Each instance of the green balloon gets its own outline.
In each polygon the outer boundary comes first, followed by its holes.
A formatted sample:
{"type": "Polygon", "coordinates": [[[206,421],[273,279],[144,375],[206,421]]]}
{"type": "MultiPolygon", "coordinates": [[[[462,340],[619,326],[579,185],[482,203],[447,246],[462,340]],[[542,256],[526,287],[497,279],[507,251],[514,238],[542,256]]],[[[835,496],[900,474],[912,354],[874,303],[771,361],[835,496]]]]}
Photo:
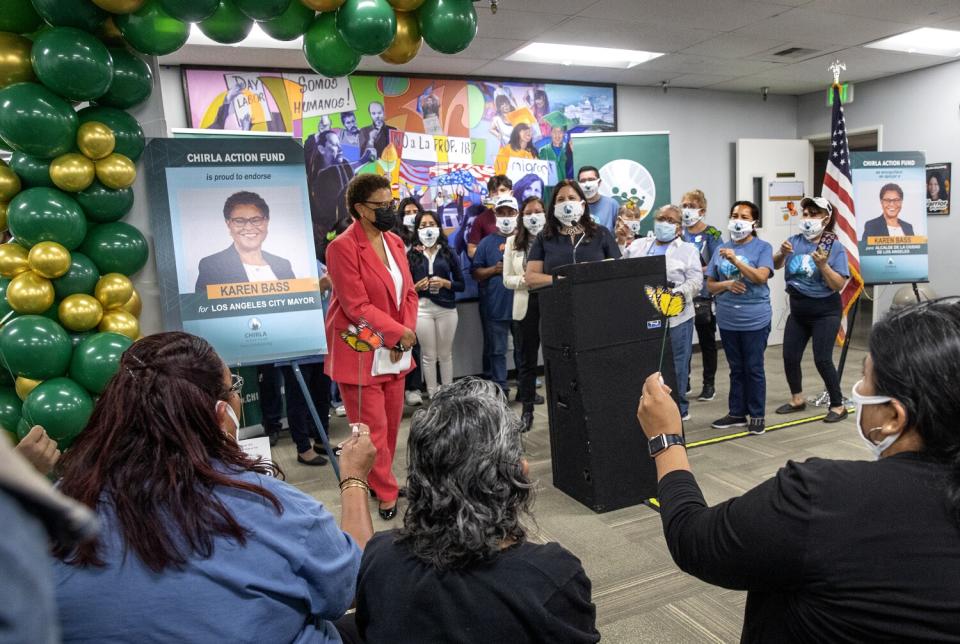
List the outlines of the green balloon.
{"type": "Polygon", "coordinates": [[[72,344],[65,330],[57,323],[44,316],[36,315],[23,315],[9,321],[0,332],[0,353],[6,366],[13,374],[36,380],[44,380],[65,374],[69,366],[72,349],[72,344]]]}
{"type": "Polygon", "coordinates": [[[391,45],[396,35],[397,26],[396,15],[391,5],[385,0],[348,0],[336,11],[336,28],[349,47],[363,54],[374,55],[382,53],[391,45]]]}
{"type": "Polygon", "coordinates": [[[22,406],[22,416],[32,425],[42,425],[49,437],[57,441],[61,450],[66,449],[85,427],[93,411],[93,402],[90,396],[82,386],[69,378],[57,377],[40,383],[27,397],[22,406]]]}
{"type": "Polygon", "coordinates": [[[107,92],[97,99],[98,105],[105,105],[121,109],[128,109],[136,106],[144,102],[150,97],[153,87],[153,79],[152,72],[148,64],[136,55],[123,48],[111,48],[109,52],[113,59],[114,69],[112,82],[107,92]]]}
{"type": "Polygon", "coordinates": [[[10,232],[20,244],[29,248],[42,241],[56,241],[71,251],[82,243],[87,233],[87,226],[83,211],[74,199],[63,192],[53,188],[36,187],[25,190],[16,195],[10,203],[8,209],[8,223],[10,232]]]}
{"type": "Polygon", "coordinates": [[[123,222],[112,222],[98,225],[90,231],[80,248],[81,253],[85,254],[94,262],[101,274],[112,273],[120,273],[128,276],[136,273],[145,265],[148,257],[148,247],[144,236],[135,227],[123,222]]]}
{"type": "Polygon", "coordinates": [[[92,330],[80,332],[67,332],[70,337],[72,345],[75,350],[78,345],[86,338],[96,333],[92,330]]]}
{"type": "MultiPolygon", "coordinates": [[[[8,278],[0,278],[0,319],[4,319],[13,309],[10,306],[6,297],[6,291],[9,284],[12,280],[8,278]]],[[[2,373],[4,369],[0,368],[0,373],[2,373]]]]}
{"type": "MultiPolygon", "coordinates": [[[[117,372],[121,356],[134,342],[125,336],[115,333],[97,333],[89,336],[81,341],[74,351],[71,360],[69,374],[71,378],[83,386],[92,393],[99,394],[103,392],[109,382],[117,372]]],[[[0,413],[2,413],[2,398],[0,398],[0,413]]]]}
{"type": "Polygon", "coordinates": [[[61,96],[75,102],[93,100],[106,93],[112,82],[114,71],[113,60],[105,45],[90,33],[71,27],[56,27],[44,31],[35,39],[31,52],[31,61],[37,77],[47,87],[61,96]]]}
{"type": "MultiPolygon", "coordinates": [[[[33,427],[22,417],[18,422],[15,433],[18,441],[22,440],[29,432],[33,427]]],[[[22,414],[22,407],[21,412],[22,414]]]]}
{"type": "Polygon", "coordinates": [[[219,5],[219,0],[160,0],[160,4],[168,14],[182,21],[194,23],[199,22],[208,18],[216,11],[219,5]]]}
{"type": "Polygon", "coordinates": [[[18,34],[30,33],[38,29],[43,21],[29,0],[0,0],[0,31],[18,34]]]}
{"type": "Polygon", "coordinates": [[[223,44],[235,44],[245,39],[252,29],[253,21],[242,12],[232,0],[219,0],[219,6],[213,15],[198,24],[201,32],[214,41],[223,44]]]}
{"type": "Polygon", "coordinates": [[[356,69],[360,62],[361,55],[347,45],[337,30],[335,14],[326,12],[319,14],[304,35],[303,40],[303,52],[309,66],[319,74],[329,77],[340,77],[348,75],[356,69]]]}
{"type": "Polygon", "coordinates": [[[421,33],[425,42],[435,51],[445,54],[455,54],[467,48],[477,34],[477,13],[471,0],[425,0],[417,12],[421,33]]]}
{"type": "Polygon", "coordinates": [[[142,128],[136,119],[126,112],[112,107],[102,106],[90,106],[81,110],[77,114],[80,124],[92,121],[100,122],[110,127],[116,138],[115,152],[125,155],[134,161],[138,160],[142,153],[145,145],[145,140],[142,128]]]}
{"type": "Polygon", "coordinates": [[[272,38],[285,41],[293,40],[303,35],[313,21],[316,13],[298,0],[293,0],[282,14],[272,19],[258,23],[263,31],[272,38]]]}
{"type": "Polygon", "coordinates": [[[0,137],[14,150],[45,159],[50,159],[70,151],[74,148],[78,121],[77,114],[69,103],[39,83],[17,83],[0,89],[0,137]]]}
{"type": "Polygon", "coordinates": [[[38,13],[50,24],[56,27],[69,26],[91,32],[95,32],[110,14],[88,0],[33,0],[33,4],[38,13]]]}
{"type": "Polygon", "coordinates": [[[189,34],[189,25],[167,14],[157,0],[147,0],[142,7],[133,13],[115,16],[114,21],[127,43],[136,50],[144,54],[160,56],[175,52],[185,44],[189,34]]]}
{"type": "Polygon", "coordinates": [[[14,152],[9,162],[9,166],[16,172],[20,179],[23,188],[36,187],[55,187],[49,175],[49,169],[50,161],[45,159],[38,158],[19,152],[14,152]]]}
{"type": "Polygon", "coordinates": [[[16,435],[16,430],[21,418],[21,411],[22,403],[13,388],[4,387],[0,389],[0,428],[16,435]]]}
{"type": "Polygon", "coordinates": [[[13,375],[7,370],[3,368],[0,368],[0,385],[12,387],[14,386],[15,382],[13,375]]]}
{"type": "Polygon", "coordinates": [[[61,300],[72,294],[93,294],[97,282],[100,278],[101,274],[92,260],[82,253],[75,251],[71,253],[71,266],[63,276],[53,279],[52,283],[55,291],[55,297],[57,301],[61,300]]]}
{"type": "MultiPolygon", "coordinates": [[[[266,21],[276,18],[285,12],[292,3],[291,0],[234,0],[237,7],[246,15],[250,18],[257,21],[266,21]]],[[[293,0],[299,4],[299,0],[293,0]]]]}
{"type": "Polygon", "coordinates": [[[75,195],[76,200],[85,212],[88,220],[99,223],[106,223],[119,220],[129,212],[134,202],[134,195],[131,187],[115,190],[108,188],[95,179],[91,186],[75,195]]]}

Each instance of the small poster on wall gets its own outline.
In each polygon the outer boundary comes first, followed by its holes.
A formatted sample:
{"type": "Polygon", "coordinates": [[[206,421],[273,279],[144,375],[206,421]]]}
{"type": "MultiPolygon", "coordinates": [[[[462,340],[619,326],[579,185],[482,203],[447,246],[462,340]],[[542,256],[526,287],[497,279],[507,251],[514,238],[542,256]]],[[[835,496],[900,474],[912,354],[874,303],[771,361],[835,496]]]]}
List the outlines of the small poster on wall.
{"type": "Polygon", "coordinates": [[[926,202],[928,215],[950,215],[950,207],[951,163],[939,163],[926,165],[926,202]]]}

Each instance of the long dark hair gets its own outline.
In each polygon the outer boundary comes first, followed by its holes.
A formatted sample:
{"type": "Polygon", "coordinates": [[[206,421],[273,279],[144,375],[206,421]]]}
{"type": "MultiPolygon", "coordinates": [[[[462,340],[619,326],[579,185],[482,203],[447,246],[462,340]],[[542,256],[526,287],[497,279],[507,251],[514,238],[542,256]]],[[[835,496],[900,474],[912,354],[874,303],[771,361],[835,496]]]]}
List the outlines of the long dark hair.
{"type": "Polygon", "coordinates": [[[551,238],[560,234],[560,228],[561,224],[554,214],[560,189],[566,186],[573,188],[577,193],[584,204],[584,211],[578,223],[582,227],[587,238],[592,238],[597,232],[597,225],[593,220],[590,214],[590,206],[578,182],[571,179],[563,179],[557,183],[553,189],[549,206],[547,210],[546,222],[543,232],[544,237],[551,238]]]}
{"type": "Polygon", "coordinates": [[[732,215],[738,206],[747,206],[751,213],[752,220],[754,225],[750,234],[756,238],[760,237],[759,236],[755,227],[760,223],[760,211],[758,206],[754,202],[747,200],[738,200],[733,203],[730,209],[730,215],[732,215]]]}
{"type": "Polygon", "coordinates": [[[438,249],[438,254],[446,259],[451,265],[456,261],[450,247],[438,214],[434,211],[422,211],[416,216],[413,233],[414,237],[411,248],[408,252],[408,261],[411,267],[417,266],[422,262],[428,262],[424,254],[418,247],[421,246],[418,233],[422,219],[426,216],[431,216],[437,223],[439,230],[438,240],[436,245],[438,249]]]}
{"type": "Polygon", "coordinates": [[[546,213],[546,207],[542,199],[536,196],[532,196],[525,199],[521,205],[518,217],[518,225],[514,241],[514,250],[519,251],[526,251],[533,240],[530,233],[523,224],[523,219],[524,211],[527,205],[534,202],[539,202],[546,213]]]}
{"type": "Polygon", "coordinates": [[[954,517],[960,524],[960,435],[955,428],[960,414],[960,392],[955,385],[960,379],[960,298],[950,297],[914,305],[889,314],[873,327],[869,341],[869,351],[872,361],[876,394],[894,398],[904,406],[907,415],[906,426],[915,428],[922,438],[924,453],[951,466],[952,474],[946,485],[946,495],[954,517]]]}
{"type": "Polygon", "coordinates": [[[532,136],[532,130],[530,125],[526,123],[520,123],[515,125],[511,133],[509,145],[514,150],[525,150],[528,152],[532,153],[535,148],[532,139],[527,143],[525,148],[521,148],[520,133],[529,129],[531,132],[531,138],[532,136]]]}
{"type": "Polygon", "coordinates": [[[415,205],[418,211],[418,216],[424,211],[418,199],[411,197],[407,197],[399,202],[395,225],[393,231],[396,234],[403,240],[406,245],[415,245],[417,240],[415,227],[413,231],[408,230],[403,223],[404,215],[404,209],[409,205],[415,205]]]}
{"type": "Polygon", "coordinates": [[[833,232],[836,218],[836,208],[831,202],[829,211],[814,204],[809,205],[803,210],[810,210],[824,215],[829,216],[829,221],[823,228],[823,232],[833,232]]]}
{"type": "MultiPolygon", "coordinates": [[[[264,497],[279,513],[283,510],[278,498],[261,486],[236,479],[230,473],[249,472],[278,475],[277,467],[250,459],[218,425],[216,404],[230,395],[223,378],[224,363],[206,340],[180,331],[151,335],[134,343],[122,356],[118,372],[99,399],[87,427],[63,456],[60,491],[93,509],[108,505],[116,518],[125,548],[133,553],[153,572],[182,566],[193,554],[207,559],[213,552],[215,539],[222,536],[244,546],[248,532],[214,493],[215,487],[228,488],[264,497]]],[[[75,550],[57,549],[54,554],[68,564],[83,566],[104,564],[98,553],[100,544],[96,541],[78,546],[75,550]]]]}
{"type": "Polygon", "coordinates": [[[529,513],[533,498],[533,484],[524,471],[519,418],[510,410],[503,394],[493,383],[476,378],[464,378],[441,388],[426,408],[416,411],[411,420],[408,444],[407,510],[397,540],[408,543],[417,558],[439,569],[460,568],[496,557],[505,542],[523,542],[527,536],[520,518],[529,513]]]}

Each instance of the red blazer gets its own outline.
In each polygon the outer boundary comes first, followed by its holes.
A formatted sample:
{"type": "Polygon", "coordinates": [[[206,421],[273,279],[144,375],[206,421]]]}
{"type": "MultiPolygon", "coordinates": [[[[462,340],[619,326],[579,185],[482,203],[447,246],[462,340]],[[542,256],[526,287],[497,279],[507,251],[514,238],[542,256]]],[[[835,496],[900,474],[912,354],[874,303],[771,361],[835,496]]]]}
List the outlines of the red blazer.
{"type": "Polygon", "coordinates": [[[326,321],[328,355],[325,361],[325,372],[337,383],[363,385],[388,381],[396,375],[371,377],[373,352],[356,352],[341,339],[340,333],[363,318],[383,336],[386,348],[395,346],[407,328],[415,331],[419,300],[409,270],[404,243],[397,235],[388,232],[383,235],[387,251],[391,253],[403,276],[403,290],[400,309],[396,304],[394,283],[387,268],[378,256],[359,223],[354,222],[330,243],[326,251],[327,268],[333,285],[333,292],[326,321]]]}

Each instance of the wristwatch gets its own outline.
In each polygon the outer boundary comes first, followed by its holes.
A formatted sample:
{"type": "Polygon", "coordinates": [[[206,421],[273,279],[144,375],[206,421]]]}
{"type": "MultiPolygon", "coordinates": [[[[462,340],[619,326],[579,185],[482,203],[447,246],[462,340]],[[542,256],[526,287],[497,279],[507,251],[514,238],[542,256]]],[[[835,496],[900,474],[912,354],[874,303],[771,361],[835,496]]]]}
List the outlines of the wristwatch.
{"type": "Polygon", "coordinates": [[[648,440],[649,453],[651,457],[655,457],[669,447],[675,445],[685,446],[685,440],[683,436],[678,434],[660,434],[648,440]]]}

